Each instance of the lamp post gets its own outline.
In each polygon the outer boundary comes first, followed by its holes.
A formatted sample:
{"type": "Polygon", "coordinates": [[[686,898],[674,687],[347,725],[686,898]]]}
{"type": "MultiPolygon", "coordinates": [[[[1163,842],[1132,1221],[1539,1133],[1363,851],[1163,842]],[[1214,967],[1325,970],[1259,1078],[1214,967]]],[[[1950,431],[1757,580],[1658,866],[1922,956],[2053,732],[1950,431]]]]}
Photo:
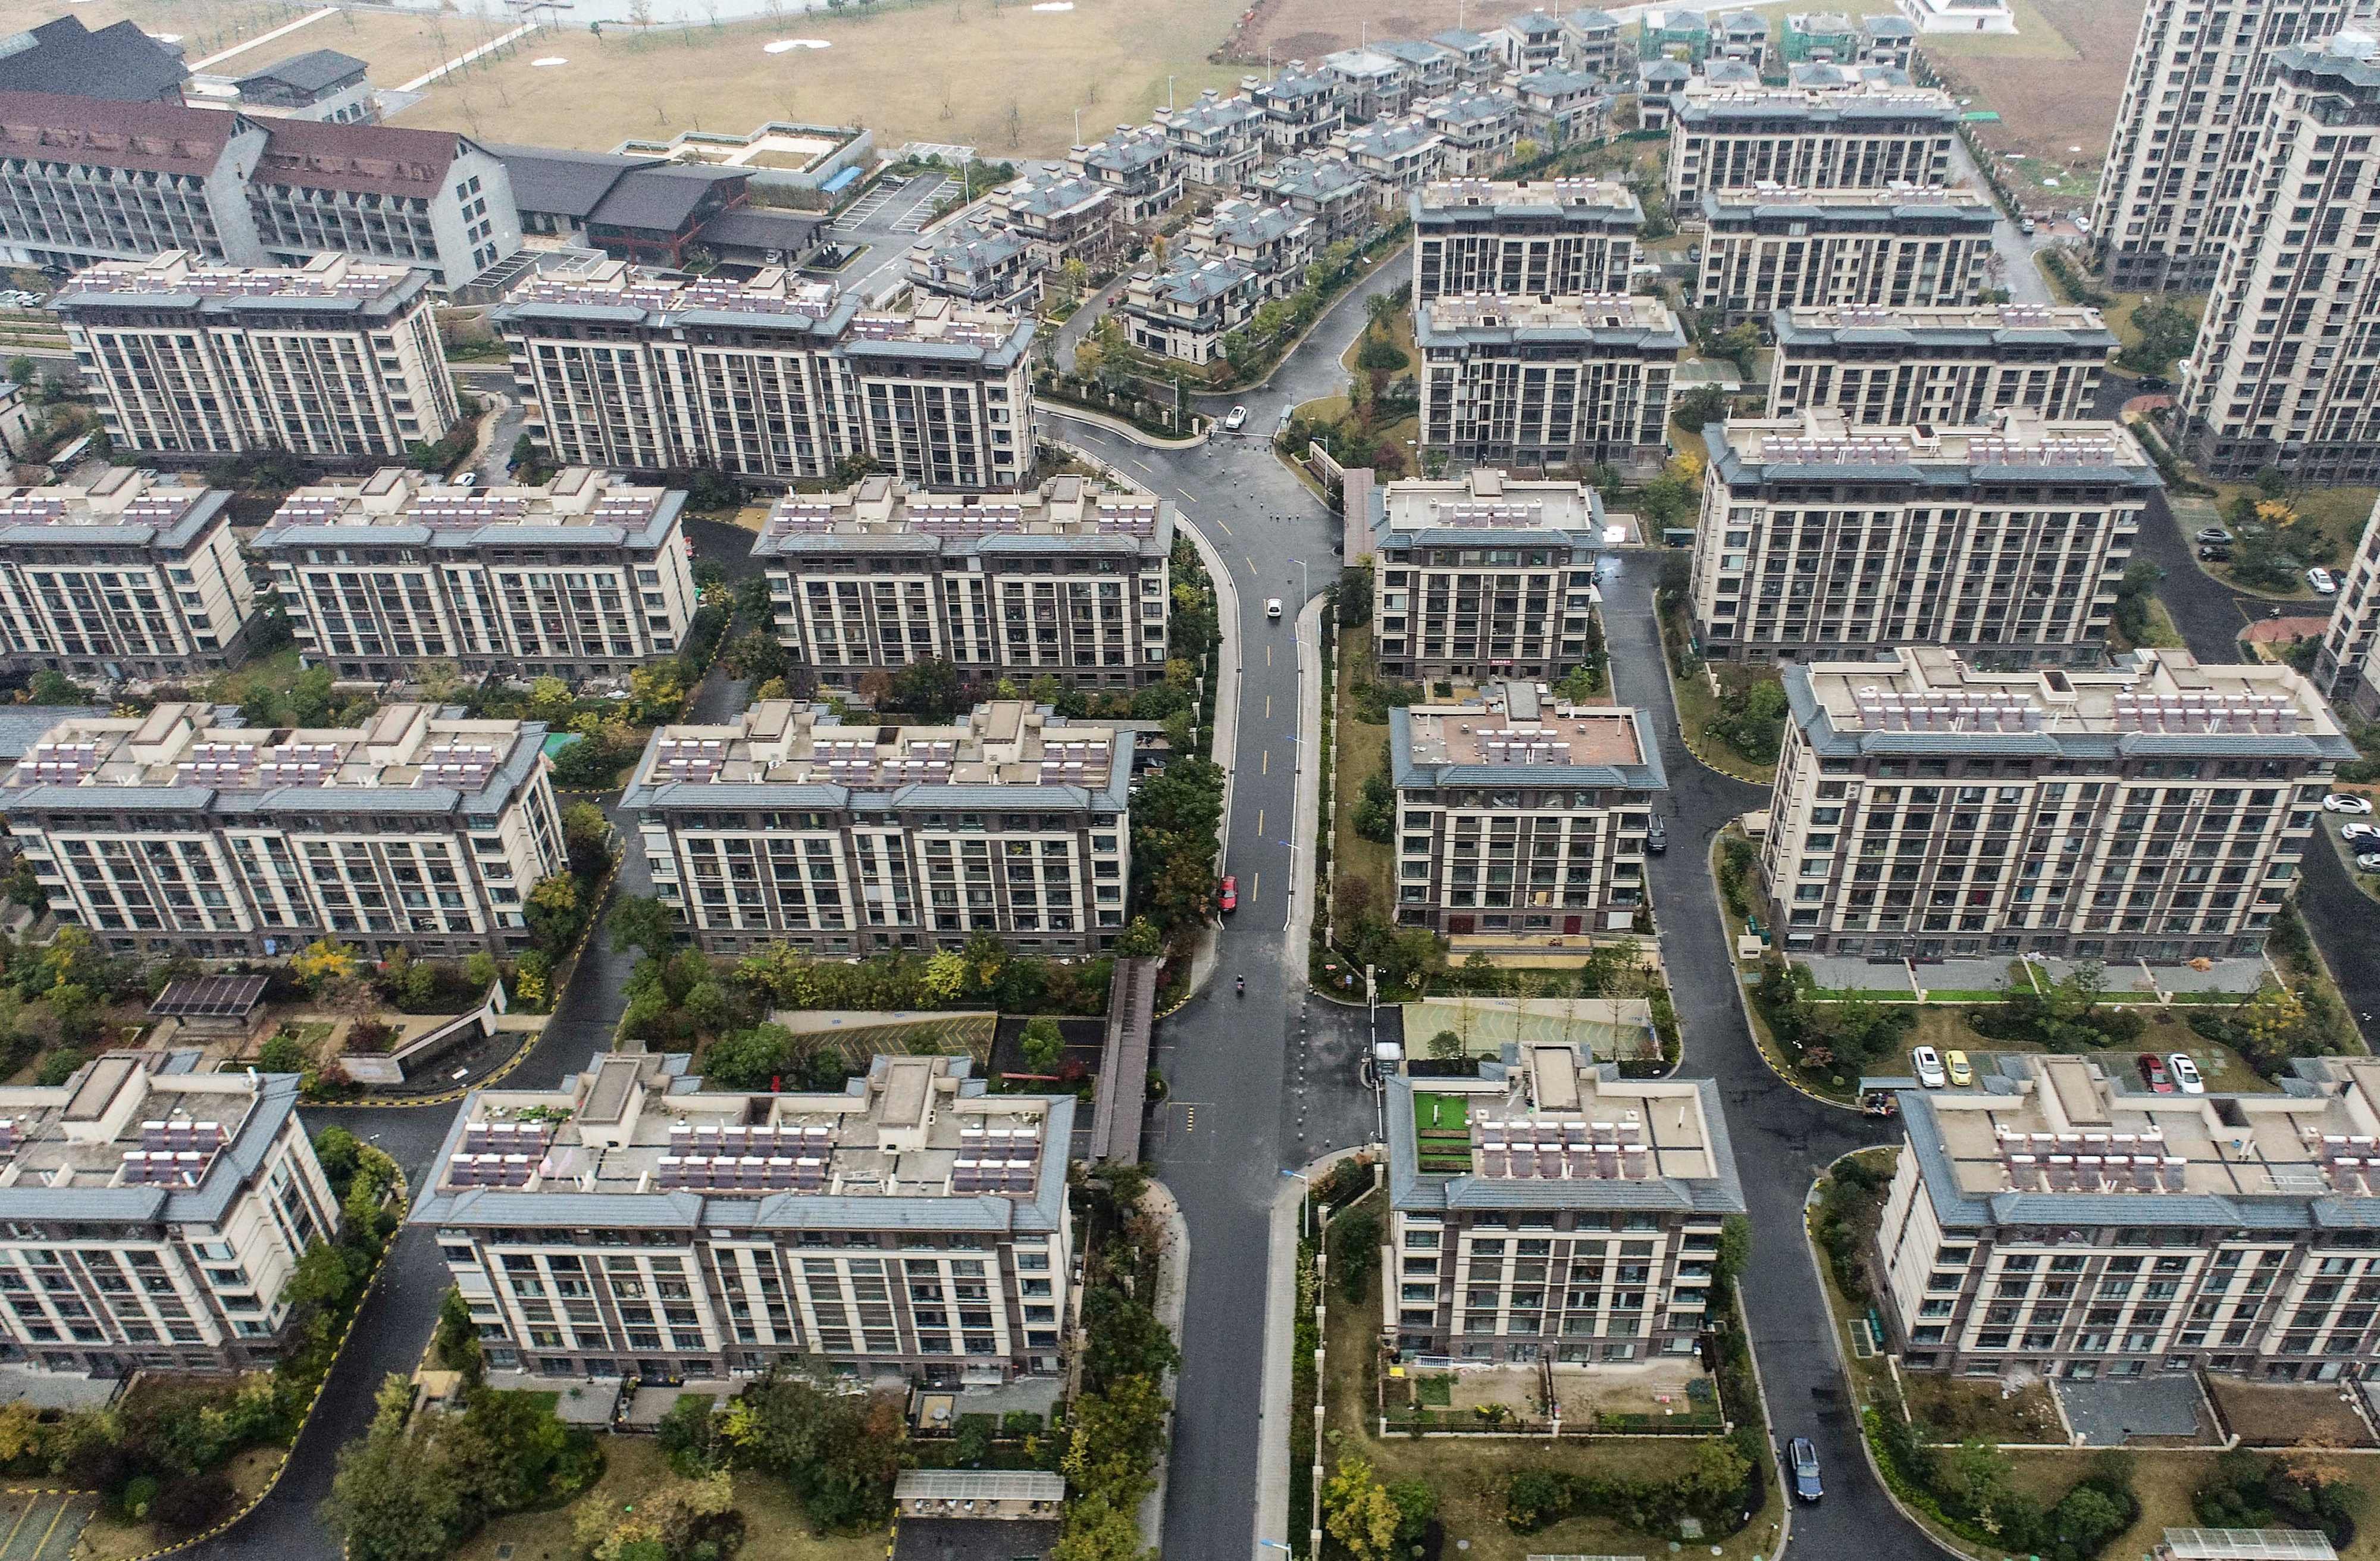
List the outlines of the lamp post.
{"type": "Polygon", "coordinates": [[[1301,1221],[1300,1227],[1301,1238],[1306,1232],[1306,1227],[1311,1220],[1311,1177],[1304,1173],[1283,1169],[1281,1175],[1300,1181],[1304,1189],[1301,1197],[1301,1221]]]}

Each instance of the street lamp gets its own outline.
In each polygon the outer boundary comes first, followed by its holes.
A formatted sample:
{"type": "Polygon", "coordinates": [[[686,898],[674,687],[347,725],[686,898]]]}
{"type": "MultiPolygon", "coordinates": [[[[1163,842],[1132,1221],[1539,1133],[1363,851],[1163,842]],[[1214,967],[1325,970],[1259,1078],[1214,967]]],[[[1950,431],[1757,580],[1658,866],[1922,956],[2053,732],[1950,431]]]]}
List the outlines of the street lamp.
{"type": "Polygon", "coordinates": [[[1287,1553],[1293,1554],[1293,1547],[1284,1542],[1259,1538],[1256,1543],[1260,1549],[1265,1548],[1276,1549],[1287,1553]]]}
{"type": "Polygon", "coordinates": [[[1301,1196],[1301,1216],[1300,1232],[1302,1237],[1305,1234],[1307,1226],[1311,1223],[1311,1180],[1309,1176],[1304,1173],[1283,1169],[1281,1175],[1300,1181],[1305,1189],[1301,1196]]]}
{"type": "Polygon", "coordinates": [[[1291,562],[1295,563],[1300,569],[1301,597],[1301,605],[1310,595],[1310,581],[1308,577],[1306,560],[1292,558],[1291,562]]]}

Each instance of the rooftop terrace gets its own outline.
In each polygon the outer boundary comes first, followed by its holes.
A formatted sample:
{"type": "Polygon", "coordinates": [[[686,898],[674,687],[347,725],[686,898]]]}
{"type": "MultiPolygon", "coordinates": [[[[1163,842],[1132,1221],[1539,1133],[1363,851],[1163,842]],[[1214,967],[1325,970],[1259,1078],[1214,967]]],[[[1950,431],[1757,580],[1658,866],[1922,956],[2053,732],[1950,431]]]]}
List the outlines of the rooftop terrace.
{"type": "Polygon", "coordinates": [[[1912,645],[1883,660],[1808,664],[1794,679],[1839,733],[1875,732],[2234,735],[2274,734],[2337,735],[2338,726],[2307,679],[2287,666],[2258,663],[2202,666],[2187,650],[2141,650],[2104,671],[2075,667],[1999,672],[1976,669],[1947,648],[1912,645]]]}
{"type": "Polygon", "coordinates": [[[1971,426],[1852,426],[1838,409],[1814,408],[1782,418],[1729,419],[1718,439],[1729,459],[1742,466],[1766,468],[1990,467],[2130,469],[2154,481],[2154,465],[2131,433],[2118,422],[2105,420],[2052,421],[2029,409],[2007,409],[1989,424],[1971,426]]]}
{"type": "Polygon", "coordinates": [[[555,531],[548,540],[580,545],[602,543],[656,544],[680,513],[685,494],[662,488],[632,484],[615,474],[588,468],[565,468],[545,483],[463,488],[445,485],[411,468],[383,468],[365,478],[332,481],[298,489],[285,500],[255,540],[257,547],[346,542],[416,542],[441,546],[474,546],[484,543],[530,540],[522,534],[535,528],[555,531]]]}
{"type": "Polygon", "coordinates": [[[1493,467],[1479,467],[1453,479],[1402,479],[1375,489],[1388,532],[1417,532],[1434,530],[1554,531],[1590,543],[1601,540],[1603,510],[1599,493],[1578,481],[1517,480],[1493,467]]]}
{"type": "Polygon", "coordinates": [[[265,791],[294,787],[388,791],[443,787],[471,796],[486,791],[528,740],[532,753],[543,732],[516,721],[448,719],[423,703],[385,706],[361,728],[261,728],[218,722],[237,712],[192,703],[165,703],[143,716],[69,718],[29,749],[5,779],[6,789],[40,787],[122,788],[204,787],[219,791],[265,791]]]}
{"type": "Polygon", "coordinates": [[[789,494],[773,506],[752,552],[764,557],[800,553],[831,553],[877,543],[918,541],[950,551],[977,551],[1014,544],[1030,551],[1067,550],[1119,543],[1136,553],[1153,544],[1170,553],[1174,507],[1148,495],[1106,489],[1074,474],[1055,477],[1026,492],[987,494],[913,492],[899,478],[875,473],[839,494],[789,494]]]}
{"type": "Polygon", "coordinates": [[[960,726],[843,726],[825,706],[771,699],[756,704],[732,722],[716,726],[669,726],[658,730],[632,776],[631,788],[672,785],[823,784],[860,790],[890,791],[907,786],[1073,787],[1099,790],[1129,768],[1130,736],[1100,725],[1071,726],[1026,701],[999,701],[978,705],[960,726]]]}
{"type": "Polygon", "coordinates": [[[428,284],[428,274],[401,265],[362,260],[345,254],[324,254],[297,267],[241,266],[207,263],[188,250],[165,250],[145,260],[103,262],[79,272],[63,287],[55,303],[62,307],[115,295],[153,296],[188,294],[204,299],[377,301],[405,288],[409,279],[420,278],[412,290],[418,292],[428,284]]]}

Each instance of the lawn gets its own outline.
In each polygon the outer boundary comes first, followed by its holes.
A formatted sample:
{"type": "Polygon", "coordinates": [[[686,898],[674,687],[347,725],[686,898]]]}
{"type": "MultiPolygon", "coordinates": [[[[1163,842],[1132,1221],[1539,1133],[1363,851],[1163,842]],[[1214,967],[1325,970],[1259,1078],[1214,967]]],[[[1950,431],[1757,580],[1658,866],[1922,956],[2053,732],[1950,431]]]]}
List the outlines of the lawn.
{"type": "Polygon", "coordinates": [[[1707,734],[1709,724],[1720,714],[1720,704],[1702,671],[1682,676],[1672,672],[1671,685],[1684,743],[1701,761],[1726,774],[1764,787],[1774,782],[1775,765],[1751,760],[1739,753],[1730,743],[1707,734]]]}
{"type": "Polygon", "coordinates": [[[2035,1379],[2013,1395],[2004,1396],[2000,1382],[1912,1372],[1902,1376],[1904,1396],[1912,1420],[1931,1429],[1934,1441],[1952,1442],[1978,1438],[1997,1443],[2063,1444],[2068,1438],[2046,1384],[2035,1379]]]}
{"type": "Polygon", "coordinates": [[[2071,61],[2082,57],[2081,53],[2047,18],[2034,0],[2012,0],[2011,8],[2017,22],[2017,33],[1931,33],[1921,36],[1921,46],[1930,55],[1937,52],[1967,61],[1978,58],[2071,61]]]}
{"type": "Polygon", "coordinates": [[[1203,88],[1235,89],[1244,68],[1207,59],[1242,7],[1237,0],[1182,0],[1158,6],[1123,0],[1078,0],[1064,13],[992,0],[933,0],[856,7],[840,16],[820,10],[753,22],[663,30],[635,37],[612,25],[600,39],[576,21],[525,40],[500,62],[442,80],[396,121],[407,127],[466,129],[487,140],[607,149],[624,135],[657,137],[694,128],[743,133],[771,118],[867,127],[887,150],[910,140],[974,145],[986,157],[1062,156],[1075,139],[1075,110],[1086,136],[1147,119],[1172,87],[1176,104],[1190,103],[1203,88]],[[830,46],[764,53],[770,42],[816,40],[830,46]],[[536,58],[566,62],[540,68],[536,58]]]}
{"type": "MultiPolygon", "coordinates": [[[[2196,1526],[2191,1497],[2215,1469],[2215,1453],[2139,1448],[2129,1453],[2134,1491],[2141,1503],[2142,1516],[2132,1528],[2105,1546],[2100,1554],[2109,1561],[2151,1554],[2166,1528],[2196,1526]]],[[[2027,1453],[2010,1454],[2016,1487],[2052,1502],[2087,1470],[2092,1453],[2027,1453]]],[[[2380,1561],[2380,1526],[2362,1524],[2354,1541],[2338,1553],[2342,1561],[2380,1561]]],[[[2362,1474],[2364,1460],[2350,1460],[2346,1473],[2362,1474]]]]}
{"type": "Polygon", "coordinates": [[[1335,718],[1336,750],[1332,765],[1334,801],[1332,848],[1334,872],[1339,881],[1358,879],[1370,884],[1371,907],[1383,913],[1393,902],[1394,853],[1390,844],[1363,838],[1354,829],[1354,809],[1366,779],[1384,771],[1389,727],[1360,722],[1352,690],[1373,676],[1372,640],[1368,629],[1342,634],[1338,640],[1339,673],[1335,718]]]}
{"type": "Polygon", "coordinates": [[[2374,1445],[2372,1430],[2343,1396],[2340,1384],[2254,1384],[2215,1374],[2206,1379],[2207,1386],[2224,1418],[2247,1445],[2259,1446],[2367,1447],[2374,1445]]]}
{"type": "MultiPolygon", "coordinates": [[[[271,48],[285,43],[296,48],[333,48],[366,60],[373,84],[390,91],[515,29],[522,18],[504,14],[479,14],[444,10],[395,13],[343,8],[336,14],[240,59],[267,64],[271,48]]],[[[501,68],[527,48],[532,58],[548,55],[551,37],[531,33],[513,46],[463,68],[474,74],[501,68]]],[[[581,29],[579,37],[591,46],[594,40],[581,29]]]]}

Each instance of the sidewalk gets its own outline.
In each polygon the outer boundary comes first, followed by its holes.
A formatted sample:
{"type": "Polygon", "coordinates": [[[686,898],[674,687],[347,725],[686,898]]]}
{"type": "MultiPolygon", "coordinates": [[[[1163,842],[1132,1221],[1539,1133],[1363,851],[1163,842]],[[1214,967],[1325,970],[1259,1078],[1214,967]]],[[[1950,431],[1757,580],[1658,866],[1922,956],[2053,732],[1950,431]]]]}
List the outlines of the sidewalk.
{"type": "MultiPolygon", "coordinates": [[[[1291,1404],[1300,1207],[1308,1185],[1283,1174],[1274,1198],[1269,1229],[1257,1486],[1257,1544],[1268,1547],[1288,1537],[1291,1524],[1311,1525],[1311,1514],[1292,1515],[1288,1512],[1291,1457],[1312,1457],[1312,1410],[1291,1404]],[[1294,1450],[1283,1444],[1294,1426],[1300,1438],[1294,1450]]],[[[1316,1180],[1342,1161],[1365,1152],[1370,1146],[1357,1146],[1331,1152],[1305,1165],[1301,1174],[1316,1180]]],[[[1314,1536],[1313,1548],[1318,1553],[1319,1536],[1314,1536]]]]}
{"type": "MultiPolygon", "coordinates": [[[[1156,1317],[1179,1341],[1184,1318],[1190,1245],[1186,1225],[1172,1193],[1162,1182],[1149,1181],[1141,1206],[1162,1225],[1165,1234],[1160,1256],[1154,1303],[1156,1317]]],[[[1171,1458],[1158,1459],[1155,1487],[1139,1506],[1136,1518],[1143,1543],[1156,1553],[1162,1554],[1164,1507],[1171,1458]]],[[[1162,1386],[1169,1405],[1165,1433],[1170,1443],[1172,1428],[1172,1408],[1177,1386],[1177,1372],[1168,1372],[1162,1386]]]]}
{"type": "Polygon", "coordinates": [[[1295,799],[1291,841],[1293,868],[1290,900],[1284,925],[1284,962],[1296,988],[1305,985],[1306,948],[1315,912],[1316,880],[1313,848],[1318,825],[1322,697],[1322,615],[1334,600],[1329,590],[1306,603],[1297,617],[1298,710],[1295,799]]]}

